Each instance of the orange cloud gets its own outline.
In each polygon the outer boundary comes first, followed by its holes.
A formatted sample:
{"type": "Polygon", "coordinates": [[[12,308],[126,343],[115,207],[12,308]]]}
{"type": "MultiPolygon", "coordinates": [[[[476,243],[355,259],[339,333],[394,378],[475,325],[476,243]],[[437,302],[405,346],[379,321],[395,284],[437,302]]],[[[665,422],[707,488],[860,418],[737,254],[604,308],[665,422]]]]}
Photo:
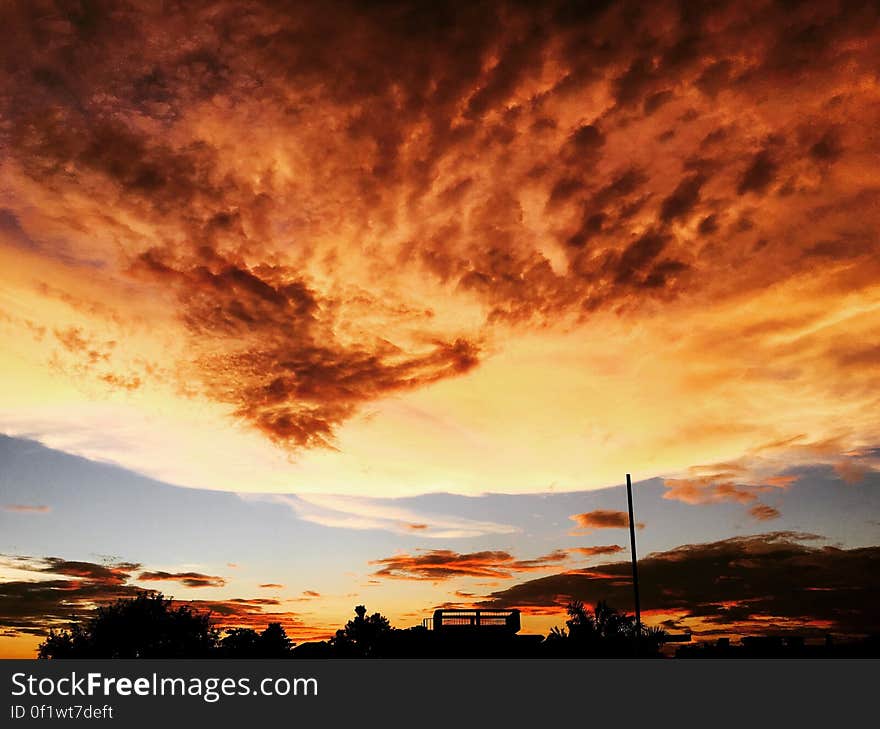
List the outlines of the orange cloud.
{"type": "Polygon", "coordinates": [[[667,479],[665,483],[667,490],[664,494],[664,498],[681,501],[691,504],[699,504],[725,502],[749,503],[756,499],[758,494],[767,487],[738,484],[731,481],[718,481],[716,476],[707,476],[695,479],[667,479]]]}
{"type": "Polygon", "coordinates": [[[853,484],[861,482],[867,474],[874,470],[871,464],[861,462],[854,459],[846,459],[838,461],[834,465],[834,469],[845,482],[853,484]]]}
{"type": "Polygon", "coordinates": [[[463,554],[448,550],[431,550],[413,555],[403,554],[372,561],[369,564],[381,566],[373,575],[385,578],[439,581],[463,577],[508,578],[516,573],[546,570],[566,560],[568,555],[566,550],[557,550],[541,557],[529,560],[517,560],[507,551],[487,551],[463,554]]]}
{"type": "Polygon", "coordinates": [[[601,546],[578,547],[568,549],[567,551],[591,557],[595,556],[615,554],[624,551],[624,547],[617,545],[599,545],[601,546]]]}
{"type": "Polygon", "coordinates": [[[749,515],[759,521],[766,521],[775,519],[781,516],[780,510],[765,504],[757,504],[749,509],[749,515]]]}
{"type": "MultiPolygon", "coordinates": [[[[644,2],[636,15],[621,1],[577,11],[570,3],[401,6],[390,16],[383,8],[196,0],[182,13],[151,14],[125,3],[96,10],[88,31],[64,3],[34,13],[23,3],[0,8],[4,182],[0,200],[0,279],[3,285],[2,428],[186,485],[279,492],[295,479],[318,493],[344,482],[352,492],[390,495],[444,489],[533,491],[552,481],[560,491],[583,488],[584,461],[591,464],[589,487],[609,485],[628,467],[675,475],[697,462],[735,460],[762,444],[807,432],[818,441],[836,436],[842,452],[880,442],[876,408],[878,297],[876,82],[880,34],[876,7],[806,1],[789,8],[768,0],[726,1],[683,13],[671,3],[644,2]],[[235,468],[213,454],[246,453],[235,468]],[[531,392],[528,408],[509,393],[531,392]],[[638,419],[618,406],[637,403],[638,419]],[[487,448],[509,456],[486,460],[487,448]]],[[[690,488],[684,498],[749,499],[735,480],[727,490],[690,488]]]]}
{"type": "MultiPolygon", "coordinates": [[[[586,530],[612,528],[629,528],[629,518],[627,513],[622,511],[606,510],[600,509],[589,512],[572,515],[568,517],[578,525],[578,530],[586,530]]],[[[637,522],[635,526],[639,529],[643,529],[645,525],[637,522]]]]}
{"type": "Polygon", "coordinates": [[[16,513],[47,513],[51,510],[49,506],[45,505],[13,504],[6,504],[2,507],[4,511],[16,513]]]}

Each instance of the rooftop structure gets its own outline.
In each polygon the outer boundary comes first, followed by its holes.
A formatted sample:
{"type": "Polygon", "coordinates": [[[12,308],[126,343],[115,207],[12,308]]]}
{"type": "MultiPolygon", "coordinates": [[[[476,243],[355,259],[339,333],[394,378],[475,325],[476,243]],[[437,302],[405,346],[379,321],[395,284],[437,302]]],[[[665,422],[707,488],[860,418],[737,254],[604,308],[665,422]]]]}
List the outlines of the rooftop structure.
{"type": "Polygon", "coordinates": [[[520,612],[516,609],[505,610],[489,609],[439,609],[434,611],[433,618],[424,618],[423,626],[436,632],[453,633],[477,632],[481,635],[492,633],[515,635],[520,629],[520,612]]]}

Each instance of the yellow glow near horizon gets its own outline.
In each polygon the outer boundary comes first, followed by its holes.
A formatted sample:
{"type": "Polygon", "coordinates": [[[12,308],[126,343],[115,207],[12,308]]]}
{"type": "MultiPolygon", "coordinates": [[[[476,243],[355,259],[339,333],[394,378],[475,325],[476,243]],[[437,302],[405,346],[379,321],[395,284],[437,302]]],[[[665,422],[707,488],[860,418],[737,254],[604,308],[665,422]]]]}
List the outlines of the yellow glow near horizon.
{"type": "MultiPolygon", "coordinates": [[[[85,375],[42,363],[62,355],[51,334],[36,342],[21,325],[0,357],[7,376],[0,385],[4,429],[8,434],[34,437],[52,447],[99,460],[106,460],[178,485],[257,493],[332,493],[395,497],[440,491],[466,494],[590,489],[617,483],[625,470],[647,475],[676,474],[693,465],[696,451],[703,463],[733,460],[765,444],[799,435],[808,442],[843,437],[842,447],[854,448],[877,436],[875,419],[863,400],[867,383],[857,371],[842,379],[827,358],[841,337],[858,340],[880,325],[877,290],[864,291],[857,301],[803,297],[802,282],[793,282],[794,292],[777,289],[744,303],[736,301],[710,312],[673,309],[674,317],[643,317],[635,326],[629,319],[604,316],[568,331],[551,329],[506,340],[481,366],[466,375],[371,403],[339,430],[336,449],[314,449],[289,455],[230,417],[229,408],[197,396],[181,397],[176,383],[145,383],[133,392],[103,387],[85,375]],[[737,347],[743,332],[761,327],[781,299],[788,318],[811,323],[750,339],[749,346],[737,347]]],[[[144,330],[134,340],[136,348],[161,356],[163,337],[144,330]]],[[[67,320],[90,327],[68,311],[67,320]]],[[[128,338],[129,357],[136,351],[128,338]]]]}

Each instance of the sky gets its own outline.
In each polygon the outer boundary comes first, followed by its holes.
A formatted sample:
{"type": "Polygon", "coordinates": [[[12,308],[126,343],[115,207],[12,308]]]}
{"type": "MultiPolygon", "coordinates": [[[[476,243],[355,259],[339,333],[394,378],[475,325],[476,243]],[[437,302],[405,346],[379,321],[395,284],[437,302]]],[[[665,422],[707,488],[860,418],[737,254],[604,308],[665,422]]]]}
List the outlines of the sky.
{"type": "Polygon", "coordinates": [[[633,473],[653,619],[708,635],[756,629],[875,632],[878,543],[880,252],[879,26],[876,2],[829,2],[340,2],[13,2],[0,5],[0,462],[0,655],[31,652],[46,628],[141,586],[195,601],[242,625],[280,618],[299,639],[331,634],[358,601],[411,625],[439,604],[517,604],[530,611],[523,625],[538,632],[558,623],[566,598],[609,599],[627,609],[624,473],[633,473]]]}

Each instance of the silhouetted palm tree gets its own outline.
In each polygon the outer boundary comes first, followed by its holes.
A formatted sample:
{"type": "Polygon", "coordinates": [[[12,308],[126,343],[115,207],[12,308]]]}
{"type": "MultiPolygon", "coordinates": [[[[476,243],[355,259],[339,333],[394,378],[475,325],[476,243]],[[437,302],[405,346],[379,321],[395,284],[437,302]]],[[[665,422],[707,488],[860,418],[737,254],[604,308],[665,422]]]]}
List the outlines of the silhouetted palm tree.
{"type": "MultiPolygon", "coordinates": [[[[554,655],[626,656],[635,654],[636,623],[634,618],[611,607],[604,601],[599,601],[592,611],[580,600],[572,600],[566,607],[568,618],[566,624],[568,631],[558,628],[552,629],[545,642],[548,651],[554,655]]],[[[657,655],[667,636],[666,632],[660,628],[651,628],[643,625],[639,635],[638,654],[644,656],[657,655]]]]}

